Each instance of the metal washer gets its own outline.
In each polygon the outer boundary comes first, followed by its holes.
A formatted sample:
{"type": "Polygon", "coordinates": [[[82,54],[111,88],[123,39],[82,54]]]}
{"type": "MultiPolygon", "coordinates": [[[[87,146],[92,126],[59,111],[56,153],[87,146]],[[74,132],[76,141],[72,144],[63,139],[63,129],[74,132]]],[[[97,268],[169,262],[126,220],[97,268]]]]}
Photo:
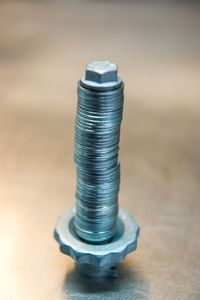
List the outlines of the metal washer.
{"type": "Polygon", "coordinates": [[[93,82],[95,81],[86,80],[84,76],[83,76],[80,81],[81,85],[86,88],[88,88],[92,90],[103,91],[107,91],[119,88],[122,84],[122,81],[120,77],[117,78],[117,81],[114,81],[102,83],[93,82]]]}

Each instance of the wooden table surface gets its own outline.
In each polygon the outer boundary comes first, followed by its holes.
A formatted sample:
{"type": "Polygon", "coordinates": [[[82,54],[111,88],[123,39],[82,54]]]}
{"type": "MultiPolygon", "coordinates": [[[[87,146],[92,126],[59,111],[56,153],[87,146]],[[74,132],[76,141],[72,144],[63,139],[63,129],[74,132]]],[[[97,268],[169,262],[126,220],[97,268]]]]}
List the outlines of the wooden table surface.
{"type": "Polygon", "coordinates": [[[116,299],[167,299],[196,300],[200,298],[200,67],[199,4],[194,1],[99,1],[84,0],[34,1],[0,1],[0,225],[0,299],[5,300],[116,299]],[[53,237],[53,231],[57,218],[62,211],[75,205],[75,167],[73,160],[74,121],[76,106],[76,83],[84,71],[85,63],[97,59],[111,60],[119,64],[119,71],[126,84],[126,94],[120,153],[122,169],[122,179],[120,195],[120,206],[130,211],[142,227],[137,251],[127,257],[119,267],[119,279],[101,280],[89,279],[76,273],[72,259],[61,254],[53,237]]]}

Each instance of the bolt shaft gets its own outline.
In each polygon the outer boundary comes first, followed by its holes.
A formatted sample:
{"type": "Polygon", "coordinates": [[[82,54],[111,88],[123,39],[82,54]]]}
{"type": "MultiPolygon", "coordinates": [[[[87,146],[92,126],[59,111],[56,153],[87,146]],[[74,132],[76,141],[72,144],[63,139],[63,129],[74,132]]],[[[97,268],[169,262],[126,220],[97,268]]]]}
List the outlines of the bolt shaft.
{"type": "Polygon", "coordinates": [[[78,236],[89,243],[103,243],[108,241],[115,235],[118,210],[118,196],[120,181],[120,167],[118,157],[120,134],[120,127],[122,119],[123,107],[123,83],[118,83],[114,86],[112,81],[109,88],[109,81],[106,82],[106,86],[98,86],[98,88],[94,88],[94,81],[91,86],[85,86],[82,81],[78,82],[78,103],[75,130],[75,139],[74,158],[77,168],[76,208],[75,221],[75,229],[78,236]]]}

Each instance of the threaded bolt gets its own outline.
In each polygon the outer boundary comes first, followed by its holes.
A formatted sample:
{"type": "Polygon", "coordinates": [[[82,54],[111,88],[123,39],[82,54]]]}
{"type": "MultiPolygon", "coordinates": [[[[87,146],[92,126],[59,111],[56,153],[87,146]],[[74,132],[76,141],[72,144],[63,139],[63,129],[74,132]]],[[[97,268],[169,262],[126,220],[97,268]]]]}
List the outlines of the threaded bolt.
{"type": "Polygon", "coordinates": [[[118,196],[120,180],[120,167],[118,159],[119,142],[120,134],[120,126],[122,118],[123,104],[123,84],[117,75],[117,66],[111,62],[105,61],[100,61],[87,64],[85,78],[81,79],[78,84],[78,104],[75,131],[75,142],[74,159],[77,166],[76,214],[75,219],[75,228],[78,236],[90,243],[101,243],[109,241],[115,235],[118,210],[118,196]]]}
{"type": "Polygon", "coordinates": [[[124,84],[117,74],[117,66],[111,62],[105,61],[97,61],[87,64],[85,76],[78,82],[78,101],[75,130],[74,160],[77,167],[76,209],[69,210],[61,215],[55,228],[54,235],[59,244],[61,252],[71,256],[75,261],[79,272],[88,276],[97,277],[117,277],[116,265],[122,261],[126,255],[135,250],[137,246],[137,240],[139,233],[139,227],[135,221],[128,212],[118,209],[118,195],[120,183],[120,166],[118,158],[120,135],[120,127],[122,119],[123,107],[123,94],[124,84]]]}

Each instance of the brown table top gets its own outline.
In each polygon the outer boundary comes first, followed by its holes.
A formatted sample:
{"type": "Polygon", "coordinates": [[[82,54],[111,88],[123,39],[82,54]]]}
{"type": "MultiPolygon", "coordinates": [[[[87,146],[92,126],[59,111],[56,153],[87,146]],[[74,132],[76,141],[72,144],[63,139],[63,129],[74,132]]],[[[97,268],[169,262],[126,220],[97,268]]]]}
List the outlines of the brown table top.
{"type": "Polygon", "coordinates": [[[21,1],[1,1],[0,8],[0,202],[0,300],[85,299],[182,299],[200,299],[200,294],[200,138],[200,86],[199,67],[200,63],[199,6],[193,1],[172,2],[136,1],[21,1]],[[76,273],[72,259],[60,253],[57,244],[53,239],[53,231],[57,218],[62,211],[74,206],[75,168],[73,161],[74,120],[76,107],[76,82],[83,73],[85,63],[96,59],[107,59],[118,63],[120,75],[126,82],[125,103],[120,155],[122,170],[122,178],[120,196],[120,206],[132,213],[140,225],[141,231],[137,252],[129,255],[119,267],[119,279],[101,280],[89,279],[76,273]]]}

